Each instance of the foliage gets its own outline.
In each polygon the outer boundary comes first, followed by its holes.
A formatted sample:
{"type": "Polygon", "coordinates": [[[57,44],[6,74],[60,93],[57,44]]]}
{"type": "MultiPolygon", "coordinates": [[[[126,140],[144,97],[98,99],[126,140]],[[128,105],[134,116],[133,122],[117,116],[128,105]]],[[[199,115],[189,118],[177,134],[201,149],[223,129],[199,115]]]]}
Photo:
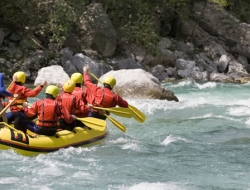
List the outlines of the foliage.
{"type": "MultiPolygon", "coordinates": [[[[19,29],[23,29],[23,31],[35,33],[43,42],[46,45],[51,42],[61,45],[65,38],[75,29],[78,22],[78,19],[81,15],[84,9],[92,1],[82,0],[4,0],[0,0],[0,24],[7,23],[12,26],[19,29]]],[[[157,9],[166,9],[170,7],[174,7],[177,8],[188,3],[190,1],[180,0],[165,0],[161,1],[147,0],[125,0],[121,1],[115,0],[96,0],[104,5],[103,6],[107,8],[107,13],[118,32],[120,38],[124,38],[130,42],[143,46],[147,49],[153,49],[155,43],[158,41],[159,37],[155,30],[153,23],[155,18],[157,15],[157,9]]],[[[162,18],[164,20],[164,14],[162,18]]]]}
{"type": "Polygon", "coordinates": [[[78,19],[78,16],[85,7],[85,0],[17,0],[1,0],[0,3],[0,24],[5,25],[11,26],[25,32],[29,32],[34,33],[43,39],[44,43],[54,42],[60,46],[69,33],[72,31],[78,19]]]}
{"type": "MultiPolygon", "coordinates": [[[[93,1],[89,0],[10,0],[0,0],[0,25],[7,25],[12,28],[21,31],[34,34],[42,41],[42,45],[46,46],[51,42],[56,44],[60,47],[67,36],[77,30],[77,26],[79,19],[87,5],[93,1]]],[[[163,0],[159,1],[151,0],[96,0],[94,1],[102,4],[117,31],[119,39],[124,39],[129,42],[142,46],[151,52],[155,49],[155,45],[161,37],[155,28],[154,24],[156,18],[165,23],[169,15],[168,9],[172,11],[182,18],[182,19],[191,13],[188,10],[188,6],[197,0],[163,0]]],[[[250,18],[250,0],[207,0],[211,2],[218,3],[231,10],[234,11],[235,15],[242,20],[245,21],[250,18]]]]}
{"type": "Polygon", "coordinates": [[[250,15],[250,1],[248,0],[209,0],[212,2],[221,4],[224,7],[228,10],[236,17],[240,19],[241,21],[246,22],[248,21],[249,23],[250,15]]]}
{"type": "Polygon", "coordinates": [[[130,42],[142,46],[147,50],[152,52],[154,48],[160,37],[156,30],[154,24],[155,20],[160,14],[161,20],[167,20],[168,12],[169,9],[173,9],[177,10],[190,3],[190,0],[165,0],[161,1],[147,0],[125,0],[121,1],[115,0],[99,0],[107,10],[107,13],[118,33],[120,38],[124,38],[130,42]]]}

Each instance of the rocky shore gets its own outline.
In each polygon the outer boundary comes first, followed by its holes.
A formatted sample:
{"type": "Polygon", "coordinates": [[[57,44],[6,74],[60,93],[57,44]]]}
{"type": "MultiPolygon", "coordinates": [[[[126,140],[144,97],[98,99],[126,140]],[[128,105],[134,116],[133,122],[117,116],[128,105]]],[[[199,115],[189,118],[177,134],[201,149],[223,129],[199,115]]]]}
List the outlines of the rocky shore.
{"type": "Polygon", "coordinates": [[[0,28],[0,62],[1,70],[9,79],[15,71],[20,70],[24,71],[27,75],[29,80],[37,84],[43,79],[47,79],[49,83],[59,85],[69,78],[72,73],[77,72],[82,72],[82,68],[85,64],[89,65],[91,71],[98,77],[106,75],[111,75],[116,77],[118,82],[116,89],[122,96],[141,98],[149,98],[166,99],[172,101],[178,101],[173,92],[161,88],[161,82],[180,80],[190,78],[196,81],[206,81],[240,83],[247,83],[250,79],[250,69],[249,65],[250,55],[250,24],[246,23],[242,23],[228,12],[220,5],[213,3],[195,2],[190,9],[192,16],[187,19],[178,18],[178,32],[182,34],[182,40],[177,39],[169,33],[173,30],[174,24],[172,16],[164,22],[173,24],[155,47],[156,55],[148,54],[142,47],[138,47],[133,44],[123,43],[119,44],[119,49],[121,52],[118,57],[115,53],[118,45],[116,42],[116,32],[103,7],[97,3],[91,3],[83,14],[96,19],[82,20],[81,24],[82,29],[88,29],[88,38],[83,38],[80,36],[71,36],[65,40],[64,48],[59,50],[52,44],[47,48],[43,48],[39,45],[40,41],[33,35],[28,35],[19,31],[14,30],[7,28],[0,28]],[[93,44],[88,46],[85,44],[93,44]]]}

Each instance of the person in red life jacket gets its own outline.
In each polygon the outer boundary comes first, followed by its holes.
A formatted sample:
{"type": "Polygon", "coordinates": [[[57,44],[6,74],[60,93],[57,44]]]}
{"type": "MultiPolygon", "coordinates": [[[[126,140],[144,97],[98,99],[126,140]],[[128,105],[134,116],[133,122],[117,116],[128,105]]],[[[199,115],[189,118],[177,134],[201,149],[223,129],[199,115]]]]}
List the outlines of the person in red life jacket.
{"type": "MultiPolygon", "coordinates": [[[[63,84],[62,92],[58,95],[57,100],[60,105],[60,106],[64,107],[68,110],[70,114],[75,115],[77,110],[78,115],[86,115],[89,113],[90,107],[88,106],[85,107],[84,103],[80,100],[81,99],[73,94],[72,93],[75,87],[75,83],[73,81],[69,80],[63,84]]],[[[68,130],[72,130],[77,126],[84,126],[81,121],[75,120],[71,123],[70,124],[66,122],[64,117],[62,114],[62,117],[58,120],[60,124],[60,128],[68,130]]]]}
{"type": "MultiPolygon", "coordinates": [[[[10,107],[10,112],[7,113],[8,123],[14,122],[15,128],[22,130],[22,126],[20,125],[20,120],[21,119],[27,119],[23,111],[24,110],[23,105],[24,102],[27,102],[28,97],[34,97],[38,95],[42,90],[43,88],[47,83],[48,82],[44,81],[39,86],[32,90],[24,86],[24,84],[26,80],[26,75],[24,72],[20,71],[17,72],[13,74],[13,80],[9,87],[8,91],[13,94],[18,94],[18,97],[10,107]],[[20,119],[20,115],[19,113],[21,113],[21,117],[20,119]],[[19,124],[16,124],[15,126],[15,123],[19,123],[19,124]]],[[[12,97],[8,97],[9,101],[10,101],[14,98],[12,97]]]]}
{"type": "MultiPolygon", "coordinates": [[[[112,90],[116,84],[116,80],[114,77],[108,76],[104,79],[103,83],[104,87],[103,88],[98,86],[97,85],[92,83],[90,78],[88,75],[88,66],[84,66],[83,68],[84,76],[84,84],[88,90],[88,92],[92,94],[95,98],[88,99],[88,103],[93,105],[94,106],[107,108],[111,107],[115,107],[118,105],[119,107],[123,107],[127,108],[128,106],[128,102],[112,91],[112,90]]],[[[100,114],[102,113],[97,111],[98,110],[91,109],[89,115],[90,117],[94,117],[102,119],[106,119],[106,117],[100,114]]]]}
{"type": "Polygon", "coordinates": [[[84,112],[78,109],[76,110],[75,115],[80,118],[87,117],[89,113],[90,108],[91,107],[87,106],[87,96],[91,95],[87,92],[87,88],[82,86],[83,82],[83,77],[81,73],[73,73],[70,80],[74,82],[75,83],[75,87],[73,91],[72,90],[72,94],[79,98],[80,100],[85,106],[84,112]]]}
{"type": "Polygon", "coordinates": [[[46,95],[46,98],[37,100],[37,101],[33,103],[31,107],[29,108],[24,104],[25,108],[24,110],[25,114],[29,117],[38,116],[36,124],[34,122],[28,121],[27,120],[22,122],[22,126],[23,125],[28,129],[38,134],[40,134],[50,136],[54,136],[57,131],[59,125],[58,120],[61,117],[63,117],[66,123],[70,123],[74,122],[75,116],[70,114],[65,106],[60,106],[60,105],[58,101],[56,99],[59,93],[59,89],[58,87],[53,85],[49,85],[46,89],[45,91],[46,95]]]}

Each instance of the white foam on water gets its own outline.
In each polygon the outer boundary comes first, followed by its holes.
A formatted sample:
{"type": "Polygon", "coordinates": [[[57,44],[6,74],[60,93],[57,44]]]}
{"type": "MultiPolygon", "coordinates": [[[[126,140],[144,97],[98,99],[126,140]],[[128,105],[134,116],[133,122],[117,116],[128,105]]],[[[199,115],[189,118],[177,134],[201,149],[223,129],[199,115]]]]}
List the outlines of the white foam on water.
{"type": "Polygon", "coordinates": [[[130,150],[139,151],[141,150],[141,146],[138,144],[141,143],[137,140],[132,139],[128,138],[119,137],[119,138],[115,140],[111,140],[110,143],[113,144],[122,144],[121,149],[126,150],[130,150]]]}
{"type": "Polygon", "coordinates": [[[206,82],[208,83],[201,84],[195,83],[195,85],[196,85],[198,89],[214,88],[217,86],[217,83],[213,82],[206,82]]]}
{"type": "Polygon", "coordinates": [[[221,115],[217,115],[213,117],[215,118],[222,119],[226,120],[233,121],[241,123],[242,121],[241,117],[240,119],[234,118],[227,116],[221,115]]]}
{"type": "Polygon", "coordinates": [[[242,106],[237,107],[229,108],[227,112],[228,112],[229,115],[236,116],[243,116],[250,115],[250,107],[242,106]]]}
{"type": "Polygon", "coordinates": [[[124,145],[123,144],[122,149],[127,150],[128,149],[138,151],[141,149],[139,145],[135,143],[128,143],[124,145]]]}
{"type": "Polygon", "coordinates": [[[75,179],[73,180],[77,179],[82,180],[82,179],[86,180],[90,181],[88,180],[93,181],[98,180],[98,176],[95,176],[83,171],[78,171],[80,172],[76,172],[70,177],[73,178],[75,179]]]}
{"type": "Polygon", "coordinates": [[[245,122],[245,123],[249,129],[250,127],[250,118],[248,118],[245,122]]]}
{"type": "Polygon", "coordinates": [[[119,137],[119,138],[115,140],[111,140],[110,143],[114,144],[121,143],[126,143],[131,141],[123,137],[119,137]]]}
{"type": "Polygon", "coordinates": [[[20,181],[20,179],[16,177],[0,177],[0,184],[11,184],[16,183],[20,181]]]}
{"type": "Polygon", "coordinates": [[[154,115],[156,111],[162,111],[175,110],[179,110],[187,108],[195,108],[197,107],[208,103],[208,100],[205,98],[207,97],[198,97],[194,99],[190,98],[180,98],[180,101],[178,102],[171,101],[165,100],[153,100],[149,99],[139,100],[132,100],[128,101],[133,103],[130,103],[135,106],[142,112],[147,116],[148,115],[154,115]]]}
{"type": "Polygon", "coordinates": [[[188,141],[184,138],[176,136],[170,135],[168,136],[167,136],[165,140],[159,144],[166,146],[171,143],[174,142],[179,141],[179,140],[187,142],[188,141]]]}
{"type": "MultiPolygon", "coordinates": [[[[186,188],[184,184],[176,182],[165,182],[167,183],[159,182],[152,183],[146,182],[142,182],[140,183],[139,183],[130,187],[123,186],[119,186],[118,189],[121,190],[188,190],[188,188],[186,188]]],[[[111,188],[113,188],[113,185],[112,187],[108,186],[111,188]]]]}
{"type": "MultiPolygon", "coordinates": [[[[193,82],[192,80],[188,79],[189,80],[185,80],[180,82],[176,84],[170,84],[169,87],[172,88],[177,88],[186,86],[190,86],[193,82]]],[[[163,86],[166,84],[162,84],[163,86]]]]}
{"type": "Polygon", "coordinates": [[[213,114],[211,113],[207,113],[207,114],[200,116],[192,117],[189,119],[202,119],[209,118],[213,117],[213,114]]]}
{"type": "MultiPolygon", "coordinates": [[[[203,89],[215,88],[217,85],[217,83],[213,82],[208,82],[201,84],[197,83],[193,80],[191,79],[187,79],[187,80],[179,82],[179,83],[170,84],[168,85],[170,89],[171,88],[176,88],[185,87],[189,87],[189,86],[194,88],[203,89]]],[[[167,83],[163,83],[162,86],[165,86],[166,84],[167,83]]]]}
{"type": "Polygon", "coordinates": [[[31,189],[42,190],[53,190],[53,188],[50,188],[46,186],[37,185],[33,185],[31,186],[27,186],[27,189],[31,189]]]}

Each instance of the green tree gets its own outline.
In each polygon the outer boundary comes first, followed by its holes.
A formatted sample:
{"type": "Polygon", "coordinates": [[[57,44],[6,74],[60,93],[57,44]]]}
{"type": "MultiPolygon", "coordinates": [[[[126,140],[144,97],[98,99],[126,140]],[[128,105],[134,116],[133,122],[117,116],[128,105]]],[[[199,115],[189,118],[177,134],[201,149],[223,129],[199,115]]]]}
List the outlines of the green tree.
{"type": "Polygon", "coordinates": [[[43,0],[0,0],[0,25],[6,26],[23,31],[32,33],[37,35],[46,45],[50,42],[54,42],[60,46],[64,40],[68,35],[75,27],[78,20],[78,16],[84,9],[86,5],[86,1],[82,0],[43,0]]]}

